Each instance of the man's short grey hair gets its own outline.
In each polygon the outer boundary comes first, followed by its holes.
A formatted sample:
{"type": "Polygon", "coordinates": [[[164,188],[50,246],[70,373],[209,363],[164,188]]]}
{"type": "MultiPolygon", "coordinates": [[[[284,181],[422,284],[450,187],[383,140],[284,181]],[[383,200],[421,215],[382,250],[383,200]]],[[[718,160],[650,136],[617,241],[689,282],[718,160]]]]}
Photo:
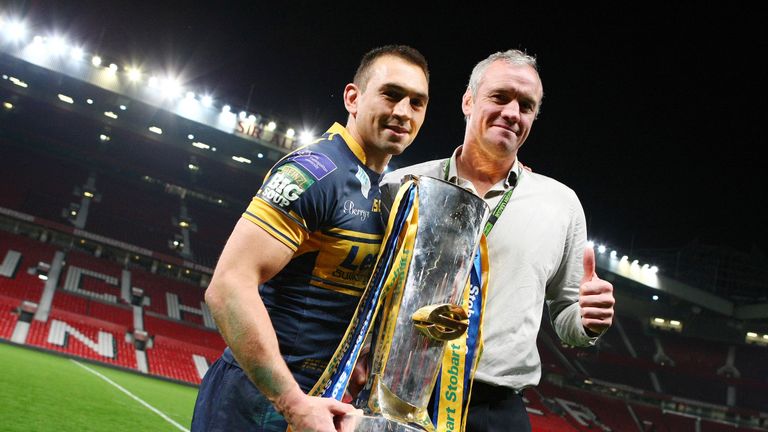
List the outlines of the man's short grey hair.
{"type": "Polygon", "coordinates": [[[537,63],[535,57],[528,54],[520,50],[514,49],[501,52],[497,52],[476,64],[472,71],[469,81],[468,86],[472,92],[472,96],[477,96],[477,92],[479,85],[481,79],[489,65],[498,60],[501,60],[513,65],[528,65],[538,72],[537,63]]]}

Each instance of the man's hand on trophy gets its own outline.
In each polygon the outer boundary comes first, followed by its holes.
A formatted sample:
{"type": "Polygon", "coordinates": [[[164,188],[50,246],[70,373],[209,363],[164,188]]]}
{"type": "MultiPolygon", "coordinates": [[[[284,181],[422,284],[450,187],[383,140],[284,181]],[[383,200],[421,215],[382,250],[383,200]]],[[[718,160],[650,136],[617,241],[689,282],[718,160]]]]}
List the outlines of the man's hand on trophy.
{"type": "Polygon", "coordinates": [[[592,247],[585,247],[583,262],[584,270],[584,275],[580,284],[579,301],[582,323],[587,332],[591,336],[596,336],[602,334],[605,330],[611,326],[614,313],[614,308],[615,300],[613,294],[613,288],[612,284],[599,278],[595,271],[595,254],[592,247]]]}
{"type": "Polygon", "coordinates": [[[288,423],[290,432],[338,432],[336,418],[359,411],[351,405],[329,398],[324,398],[306,395],[300,389],[283,395],[277,400],[276,406],[283,415],[288,423]]]}

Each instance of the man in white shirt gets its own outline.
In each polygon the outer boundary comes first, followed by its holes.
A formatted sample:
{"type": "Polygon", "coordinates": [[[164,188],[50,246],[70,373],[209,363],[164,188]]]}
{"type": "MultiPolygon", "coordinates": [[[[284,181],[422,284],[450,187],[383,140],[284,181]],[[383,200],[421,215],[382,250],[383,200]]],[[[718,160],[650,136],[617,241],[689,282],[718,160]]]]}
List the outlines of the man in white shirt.
{"type": "Polygon", "coordinates": [[[543,89],[534,58],[516,49],[493,54],[475,66],[461,104],[467,122],[463,144],[456,149],[450,159],[436,160],[399,169],[385,176],[381,185],[397,185],[405,174],[418,174],[445,179],[468,189],[484,199],[492,207],[491,230],[487,233],[490,273],[484,321],[484,349],[475,377],[467,422],[467,431],[530,431],[531,427],[521,395],[522,389],[538,385],[541,375],[541,364],[536,344],[545,300],[559,338],[574,346],[591,346],[612,323],[614,301],[612,285],[595,275],[594,251],[586,246],[586,223],[583,209],[574,191],[553,179],[525,170],[516,155],[528,136],[541,105],[543,89]]]}

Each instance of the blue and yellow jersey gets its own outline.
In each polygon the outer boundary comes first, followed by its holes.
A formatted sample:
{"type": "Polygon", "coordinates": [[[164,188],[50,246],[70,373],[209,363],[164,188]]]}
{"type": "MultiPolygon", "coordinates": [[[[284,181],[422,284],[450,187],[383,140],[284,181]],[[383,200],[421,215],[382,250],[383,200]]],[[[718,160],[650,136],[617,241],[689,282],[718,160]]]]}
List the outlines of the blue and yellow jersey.
{"type": "Polygon", "coordinates": [[[335,123],[319,140],[286,156],[273,167],[243,216],[296,252],[290,262],[273,278],[259,288],[277,334],[283,356],[304,390],[312,387],[343,336],[373,269],[383,236],[384,227],[379,211],[380,192],[378,186],[381,175],[365,167],[365,153],[343,126],[335,123]]]}

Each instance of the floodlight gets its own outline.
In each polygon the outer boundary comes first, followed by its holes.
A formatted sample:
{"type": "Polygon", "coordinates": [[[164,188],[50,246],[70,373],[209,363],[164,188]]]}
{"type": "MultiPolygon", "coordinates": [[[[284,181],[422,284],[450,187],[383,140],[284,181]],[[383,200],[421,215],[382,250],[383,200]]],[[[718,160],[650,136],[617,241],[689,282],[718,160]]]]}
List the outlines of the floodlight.
{"type": "Polygon", "coordinates": [[[240,156],[232,156],[232,159],[238,162],[243,163],[250,164],[251,162],[251,160],[247,158],[240,156]]]}
{"type": "Polygon", "coordinates": [[[58,99],[62,101],[67,103],[72,104],[74,103],[74,100],[69,96],[62,94],[58,94],[58,99]]]}
{"type": "Polygon", "coordinates": [[[169,98],[173,98],[178,97],[181,93],[183,89],[180,83],[177,79],[173,78],[166,78],[162,83],[162,93],[164,97],[169,98]]]}
{"type": "Polygon", "coordinates": [[[141,71],[137,68],[133,67],[129,67],[128,70],[127,75],[130,81],[132,82],[136,82],[141,80],[141,75],[142,75],[141,71]]]}
{"type": "Polygon", "coordinates": [[[4,31],[6,38],[12,41],[18,41],[22,40],[26,36],[27,30],[26,26],[23,22],[19,21],[10,21],[5,27],[4,31]]]}
{"type": "Polygon", "coordinates": [[[304,131],[302,132],[301,132],[299,140],[301,144],[308,144],[314,141],[315,139],[313,133],[310,131],[304,131]]]}
{"type": "Polygon", "coordinates": [[[67,43],[64,37],[56,36],[50,39],[50,47],[52,52],[57,55],[64,55],[67,51],[67,43]]]}
{"type": "Polygon", "coordinates": [[[82,48],[78,47],[74,47],[70,49],[70,58],[73,60],[77,61],[81,60],[84,55],[84,52],[82,48]]]}

